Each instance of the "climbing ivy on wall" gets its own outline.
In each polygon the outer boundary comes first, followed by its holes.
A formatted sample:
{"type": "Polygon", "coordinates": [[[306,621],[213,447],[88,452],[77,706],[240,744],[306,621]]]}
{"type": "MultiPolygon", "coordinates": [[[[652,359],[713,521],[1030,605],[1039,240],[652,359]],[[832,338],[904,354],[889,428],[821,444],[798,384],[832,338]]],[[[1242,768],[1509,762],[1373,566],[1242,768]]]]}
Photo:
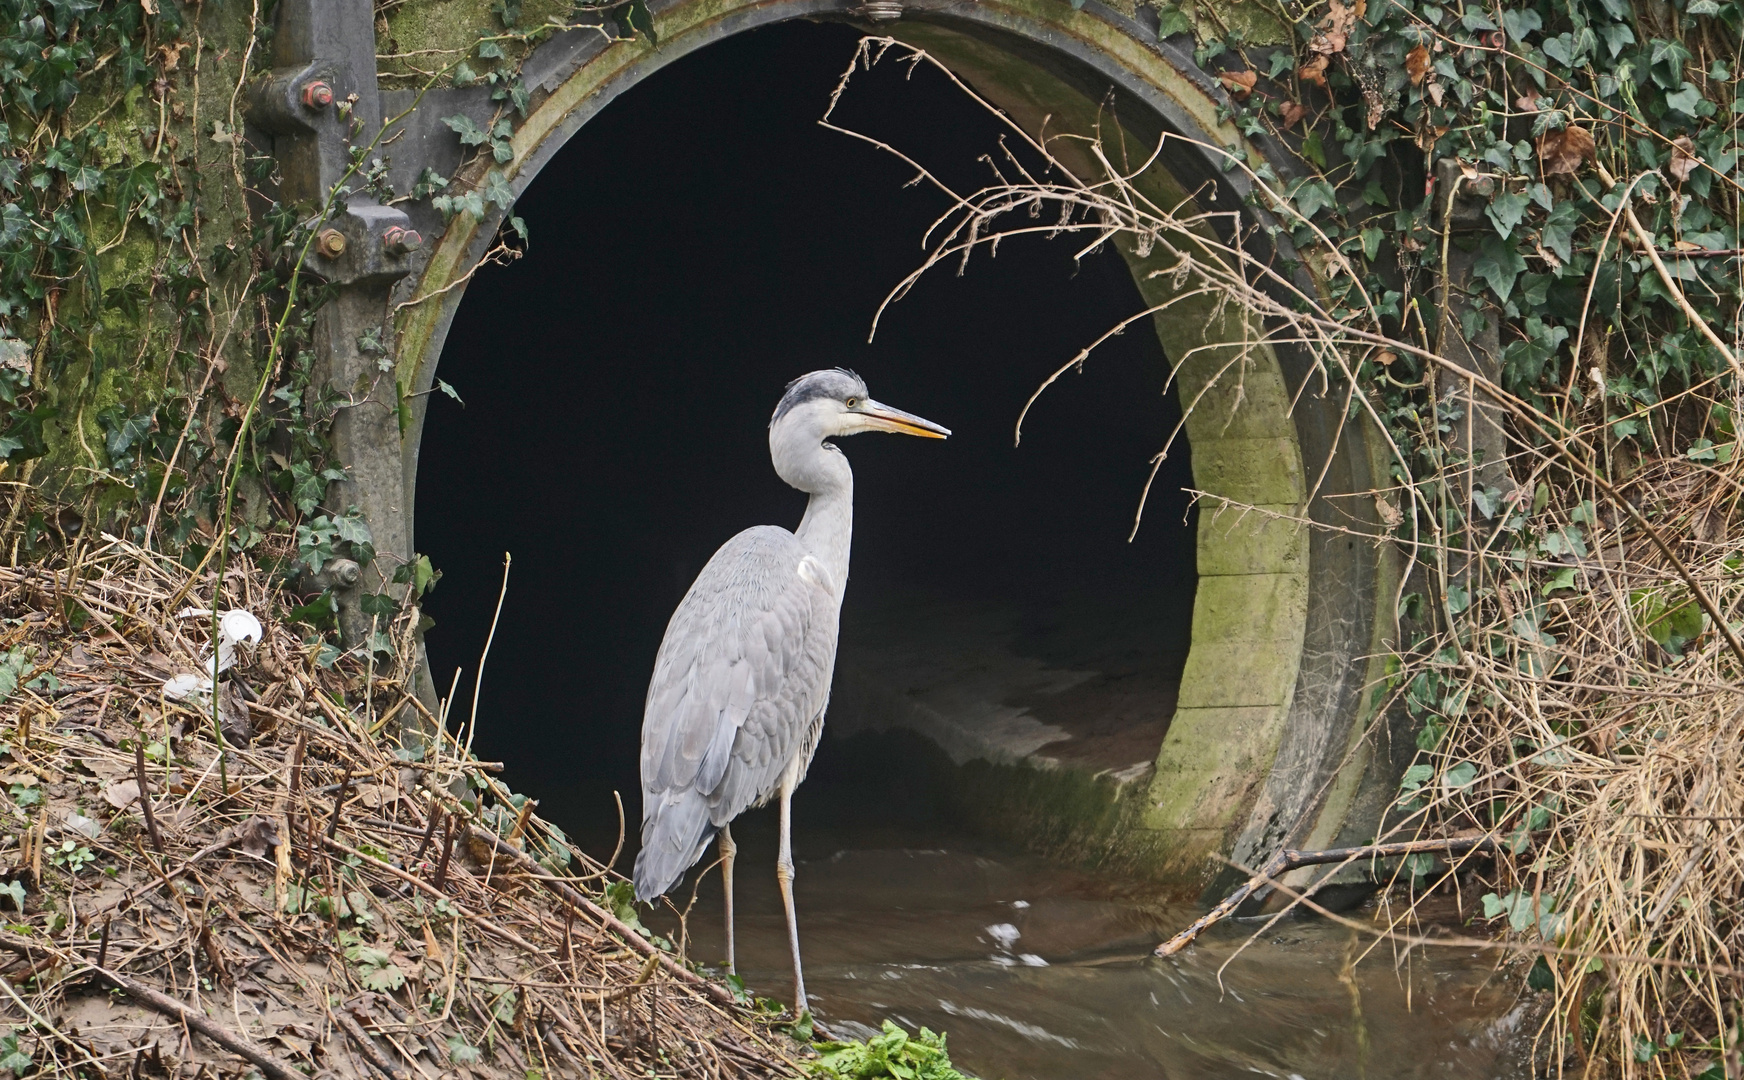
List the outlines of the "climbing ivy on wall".
{"type": "MultiPolygon", "coordinates": [[[[1400,591],[1405,630],[1392,689],[1417,726],[1418,759],[1405,773],[1393,820],[1405,828],[1475,828],[1502,839],[1495,889],[1482,897],[1482,918],[1545,951],[1521,969],[1529,991],[1551,991],[1540,1050],[1546,1069],[1594,1054],[1625,1074],[1729,1076],[1744,1029],[1712,972],[1662,973],[1649,957],[1700,958],[1739,940],[1740,925],[1728,900],[1734,875],[1676,823],[1652,833],[1642,819],[1678,823],[1708,815],[1724,782],[1704,772],[1735,743],[1729,690],[1744,659],[1735,613],[1742,557],[1735,537],[1737,412],[1744,381],[1744,251],[1741,246],[1744,8],[1735,0],[1504,0],[1486,4],[1416,0],[1332,0],[1287,10],[1294,37],[1287,49],[1259,49],[1222,30],[1196,43],[1230,95],[1224,117],[1249,138],[1280,138],[1301,166],[1288,179],[1257,167],[1278,221],[1337,321],[1371,334],[1353,356],[1351,409],[1379,419],[1400,452],[1377,516],[1419,569],[1400,591]],[[1511,465],[1489,469],[1467,432],[1475,396],[1499,402],[1511,465]],[[1486,391],[1448,367],[1466,341],[1486,391]]],[[[1399,869],[1403,881],[1447,882],[1455,873],[1423,854],[1399,869]]],[[[1198,9],[1162,8],[1164,33],[1217,25],[1198,9]]]]}
{"type": "MultiPolygon", "coordinates": [[[[1238,38],[1208,41],[1197,50],[1202,62],[1227,64],[1220,78],[1233,97],[1229,117],[1246,135],[1279,134],[1297,151],[1308,174],[1283,187],[1288,197],[1338,248],[1334,257],[1304,223],[1291,228],[1292,239],[1330,282],[1335,311],[1361,276],[1391,332],[1436,348],[1434,280],[1446,256],[1439,232],[1441,205],[1457,194],[1436,185],[1435,162],[1456,162],[1459,195],[1483,199],[1487,229],[1448,241],[1475,247],[1474,292],[1462,331],[1476,338],[1485,319],[1502,324],[1500,376],[1507,389],[1536,404],[1577,410],[1598,397],[1592,371],[1603,377],[1612,437],[1637,444],[1687,443],[1732,432],[1730,415],[1679,416],[1676,431],[1654,425],[1642,407],[1729,370],[1724,355],[1694,324],[1642,245],[1647,237],[1695,315],[1735,338],[1741,302],[1738,248],[1740,124],[1744,110],[1737,73],[1744,60],[1744,16],[1735,0],[1566,0],[1487,6],[1396,0],[1333,1],[1297,11],[1295,48],[1255,57],[1238,38]],[[1643,230],[1638,237],[1620,210],[1627,196],[1643,230]]],[[[1413,356],[1384,351],[1366,360],[1361,381],[1380,397],[1407,437],[1419,425],[1421,365],[1413,356]]]]}

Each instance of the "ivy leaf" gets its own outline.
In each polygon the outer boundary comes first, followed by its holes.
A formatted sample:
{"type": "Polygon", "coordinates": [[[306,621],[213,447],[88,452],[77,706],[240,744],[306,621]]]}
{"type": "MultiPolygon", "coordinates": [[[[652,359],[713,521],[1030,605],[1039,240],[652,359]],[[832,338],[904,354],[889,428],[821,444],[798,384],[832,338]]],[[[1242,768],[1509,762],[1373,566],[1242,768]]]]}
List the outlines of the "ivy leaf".
{"type": "Polygon", "coordinates": [[[1544,53],[1559,64],[1571,68],[1577,67],[1577,55],[1572,36],[1566,32],[1553,38],[1546,39],[1541,45],[1544,53]]]}
{"type": "Polygon", "coordinates": [[[143,413],[129,418],[119,419],[109,431],[106,442],[106,446],[112,465],[118,466],[129,449],[151,432],[153,418],[150,413],[143,413]]]}
{"type": "Polygon", "coordinates": [[[436,381],[438,389],[444,394],[452,399],[464,407],[464,402],[454,387],[439,377],[436,381]]]}
{"type": "Polygon", "coordinates": [[[305,516],[311,514],[316,506],[325,498],[328,484],[323,475],[316,472],[307,461],[297,461],[292,464],[290,471],[292,482],[291,497],[293,502],[305,516]]]}
{"type": "Polygon", "coordinates": [[[1474,264],[1473,273],[1484,281],[1501,301],[1505,303],[1511,294],[1518,276],[1526,269],[1526,261],[1511,241],[1485,236],[1482,242],[1480,255],[1474,264]]]}
{"type": "Polygon", "coordinates": [[[1625,47],[1635,43],[1636,39],[1630,27],[1625,23],[1613,23],[1599,27],[1598,31],[1605,43],[1611,59],[1615,59],[1625,47]]]}
{"type": "Polygon", "coordinates": [[[1698,87],[1693,83],[1685,81],[1678,91],[1666,95],[1665,101],[1669,107],[1693,118],[1699,115],[1699,109],[1704,100],[1698,87]]]}
{"type": "Polygon", "coordinates": [[[487,174],[483,192],[484,199],[505,211],[513,206],[516,194],[506,181],[501,172],[493,170],[487,174]]]}
{"type": "Polygon", "coordinates": [[[1290,196],[1304,218],[1311,218],[1319,211],[1336,205],[1336,194],[1331,184],[1323,178],[1310,178],[1300,182],[1290,196]]]}
{"type": "Polygon", "coordinates": [[[1443,775],[1442,781],[1443,787],[1452,790],[1457,790],[1470,785],[1475,779],[1477,768],[1474,763],[1465,760],[1447,769],[1443,775]]]}
{"type": "Polygon", "coordinates": [[[6,1052],[0,1058],[0,1069],[10,1070],[16,1076],[21,1076],[30,1069],[33,1063],[32,1057],[18,1048],[16,1038],[8,1039],[10,1045],[4,1048],[6,1052]]]}
{"type": "Polygon", "coordinates": [[[353,514],[333,519],[334,532],[338,539],[355,545],[362,544],[371,544],[373,540],[371,532],[361,516],[353,514]]]}
{"type": "Polygon", "coordinates": [[[1574,231],[1580,220],[1580,213],[1573,202],[1563,202],[1552,209],[1540,231],[1542,243],[1566,264],[1572,259],[1573,253],[1572,247],[1574,231]]]}
{"type": "Polygon", "coordinates": [[[74,190],[81,192],[93,192],[99,190],[103,181],[103,175],[102,170],[85,165],[81,165],[70,174],[70,183],[74,190]]]}
{"type": "MultiPolygon", "coordinates": [[[[1178,4],[1158,4],[1157,9],[1159,20],[1157,34],[1158,40],[1185,34],[1191,34],[1194,29],[1193,23],[1178,4]]],[[[1289,53],[1283,53],[1287,66],[1291,59],[1289,53]]]]}
{"type": "Polygon", "coordinates": [[[1508,9],[1502,13],[1503,27],[1510,41],[1523,41],[1528,34],[1542,29],[1542,19],[1537,10],[1531,8],[1508,9]]]}
{"type": "Polygon", "coordinates": [[[464,146],[478,146],[486,142],[489,135],[470,118],[463,114],[442,118],[442,122],[457,134],[464,146]]]}
{"type": "Polygon", "coordinates": [[[1565,567],[1555,572],[1542,588],[1542,595],[1548,596],[1560,589],[1575,590],[1577,570],[1573,567],[1565,567]]]}
{"type": "Polygon", "coordinates": [[[1363,251],[1366,258],[1372,262],[1377,256],[1384,234],[1380,228],[1370,227],[1361,230],[1360,237],[1363,251]]]}
{"type": "Polygon", "coordinates": [[[625,20],[634,31],[646,37],[650,45],[658,45],[658,38],[651,14],[645,0],[632,0],[625,8],[625,20]]]}
{"type": "Polygon", "coordinates": [[[449,1036],[446,1043],[449,1060],[457,1066],[468,1066],[476,1064],[480,1061],[482,1056],[480,1051],[466,1042],[462,1035],[456,1034],[449,1036]]]}
{"type": "Polygon", "coordinates": [[[1486,214],[1501,237],[1505,239],[1511,236],[1524,216],[1529,204],[1529,198],[1524,194],[1503,191],[1494,197],[1486,210],[1486,214]]]}

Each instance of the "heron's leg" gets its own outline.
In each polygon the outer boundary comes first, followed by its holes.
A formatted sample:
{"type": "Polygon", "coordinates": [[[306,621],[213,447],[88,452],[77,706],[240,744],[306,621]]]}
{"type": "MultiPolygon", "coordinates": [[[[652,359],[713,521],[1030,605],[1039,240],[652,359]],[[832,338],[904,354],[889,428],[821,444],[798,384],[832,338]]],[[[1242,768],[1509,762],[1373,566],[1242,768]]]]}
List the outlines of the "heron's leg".
{"type": "Polygon", "coordinates": [[[804,985],[792,884],[795,876],[791,853],[791,797],[797,782],[797,769],[790,767],[783,779],[780,790],[779,819],[779,849],[777,865],[777,876],[784,907],[794,974],[794,1008],[796,1017],[802,1014],[809,1008],[804,985]]]}
{"type": "Polygon", "coordinates": [[[718,845],[721,862],[722,876],[725,899],[726,963],[728,974],[736,974],[735,957],[734,892],[733,868],[736,855],[736,845],[731,836],[729,826],[723,826],[718,835],[718,845]]]}

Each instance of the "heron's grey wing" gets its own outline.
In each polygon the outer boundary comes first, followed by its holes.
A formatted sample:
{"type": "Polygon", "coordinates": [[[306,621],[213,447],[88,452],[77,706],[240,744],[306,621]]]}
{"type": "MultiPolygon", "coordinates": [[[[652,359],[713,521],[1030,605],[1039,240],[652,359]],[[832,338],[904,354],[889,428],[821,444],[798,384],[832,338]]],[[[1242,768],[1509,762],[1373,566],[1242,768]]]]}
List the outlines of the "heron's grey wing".
{"type": "Polygon", "coordinates": [[[696,860],[720,827],[748,807],[767,798],[827,700],[836,647],[838,588],[818,561],[787,530],[766,525],[741,532],[715,553],[674,613],[657,657],[645,708],[641,761],[644,802],[643,845],[635,870],[637,897],[645,899],[665,893],[696,860]]]}

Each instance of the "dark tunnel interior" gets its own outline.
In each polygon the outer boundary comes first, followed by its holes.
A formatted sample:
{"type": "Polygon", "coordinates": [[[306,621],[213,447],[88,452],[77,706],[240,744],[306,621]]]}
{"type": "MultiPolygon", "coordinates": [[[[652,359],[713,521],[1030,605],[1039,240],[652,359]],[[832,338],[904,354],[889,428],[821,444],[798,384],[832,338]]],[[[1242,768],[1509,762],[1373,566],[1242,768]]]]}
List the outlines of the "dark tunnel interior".
{"type": "MultiPolygon", "coordinates": [[[[531,231],[524,259],[477,274],[448,336],[438,373],[466,402],[432,394],[418,479],[417,545],[445,575],[429,599],[429,654],[440,691],[464,668],[453,716],[464,721],[507,550],[514,564],[483,682],[476,746],[586,847],[610,846],[617,827],[611,791],[623,793],[633,854],[640,807],[637,766],[642,703],[655,652],[671,610],[717,545],[751,524],[797,525],[805,500],[772,473],[765,427],[786,381],[816,367],[853,367],[878,398],[954,429],[946,443],[869,434],[841,442],[856,472],[855,538],[832,715],[865,717],[856,686],[929,696],[929,709],[996,707],[1073,733],[1039,752],[1126,764],[1155,756],[1187,649],[1195,579],[1185,440],[1164,460],[1136,541],[1126,539],[1151,461],[1180,417],[1160,345],[1140,329],[1114,339],[1042,397],[1014,448],[1013,421],[1045,376],[1141,303],[1124,262],[1109,250],[1073,263],[1073,241],[1026,240],[928,278],[887,312],[875,343],[866,336],[880,299],[922,260],[921,233],[947,203],[891,156],[816,124],[859,36],[845,26],[796,23],[743,34],[672,63],[609,105],[559,152],[516,207],[531,231]]],[[[849,125],[891,141],[956,184],[980,184],[1000,126],[935,72],[883,66],[857,79],[838,113],[849,125]]],[[[893,793],[891,777],[841,734],[826,738],[796,803],[796,818],[816,820],[834,791],[851,813],[925,815],[924,792],[893,793]]]]}

